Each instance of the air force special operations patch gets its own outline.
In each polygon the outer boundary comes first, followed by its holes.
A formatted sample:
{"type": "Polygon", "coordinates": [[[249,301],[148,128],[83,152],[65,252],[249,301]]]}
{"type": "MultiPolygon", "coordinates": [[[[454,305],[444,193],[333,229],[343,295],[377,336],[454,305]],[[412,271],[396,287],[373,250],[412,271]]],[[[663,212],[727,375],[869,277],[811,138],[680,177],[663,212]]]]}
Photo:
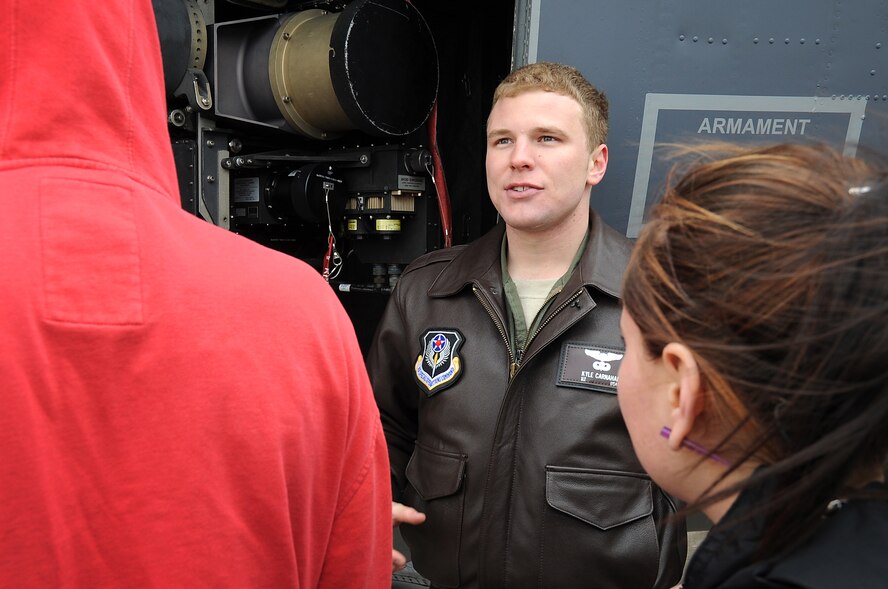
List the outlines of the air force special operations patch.
{"type": "Polygon", "coordinates": [[[415,373],[417,380],[425,389],[430,396],[443,390],[454,384],[462,374],[463,366],[458,351],[465,339],[457,329],[437,329],[427,331],[421,338],[422,350],[417,359],[415,366],[415,373]]]}
{"type": "MultiPolygon", "coordinates": [[[[575,388],[594,390],[613,394],[617,392],[619,367],[625,354],[624,350],[592,344],[578,343],[564,343],[562,347],[557,379],[557,385],[575,388]]],[[[429,329],[421,338],[421,351],[416,360],[414,372],[418,383],[422,386],[428,396],[432,396],[455,384],[463,374],[464,366],[458,351],[466,338],[455,328],[429,329]]]]}

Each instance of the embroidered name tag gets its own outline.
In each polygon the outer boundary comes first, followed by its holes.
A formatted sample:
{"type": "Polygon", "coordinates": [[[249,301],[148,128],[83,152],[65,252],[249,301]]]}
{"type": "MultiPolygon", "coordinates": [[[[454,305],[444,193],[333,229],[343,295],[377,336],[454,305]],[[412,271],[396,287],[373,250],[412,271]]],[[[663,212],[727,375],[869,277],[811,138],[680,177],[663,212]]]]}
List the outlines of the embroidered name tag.
{"type": "Polygon", "coordinates": [[[615,394],[617,393],[618,373],[624,354],[624,350],[588,344],[570,343],[565,343],[562,348],[557,385],[593,390],[615,394]]]}
{"type": "Polygon", "coordinates": [[[415,375],[418,382],[425,390],[429,397],[455,384],[463,372],[463,364],[458,352],[465,338],[457,329],[436,329],[427,331],[421,338],[421,351],[417,358],[415,365],[415,375]]]}

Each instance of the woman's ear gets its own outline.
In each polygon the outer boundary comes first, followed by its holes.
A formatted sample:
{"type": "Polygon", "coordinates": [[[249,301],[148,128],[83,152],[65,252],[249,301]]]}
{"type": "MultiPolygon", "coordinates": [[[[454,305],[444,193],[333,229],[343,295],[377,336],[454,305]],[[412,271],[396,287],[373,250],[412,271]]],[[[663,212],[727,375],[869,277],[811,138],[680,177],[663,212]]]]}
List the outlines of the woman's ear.
{"type": "Polygon", "coordinates": [[[671,416],[671,433],[667,442],[672,450],[678,450],[684,440],[690,433],[698,416],[704,408],[704,401],[698,365],[694,356],[689,348],[683,344],[672,342],[665,346],[661,356],[662,361],[670,379],[669,401],[672,407],[671,416]]]}

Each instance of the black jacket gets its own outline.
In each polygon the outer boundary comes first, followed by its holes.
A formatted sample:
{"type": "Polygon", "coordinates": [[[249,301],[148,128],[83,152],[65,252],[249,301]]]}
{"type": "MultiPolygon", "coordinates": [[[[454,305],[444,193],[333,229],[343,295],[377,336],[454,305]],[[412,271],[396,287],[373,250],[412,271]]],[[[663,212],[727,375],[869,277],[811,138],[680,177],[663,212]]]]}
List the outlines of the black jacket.
{"type": "Polygon", "coordinates": [[[418,571],[440,587],[584,587],[631,589],[673,586],[680,578],[685,550],[685,528],[662,525],[675,506],[644,472],[634,454],[616,399],[616,376],[623,350],[619,329],[621,277],[630,253],[630,243],[593,214],[585,252],[565,287],[549,307],[541,326],[518,363],[509,350],[500,256],[502,224],[472,244],[429,253],[408,266],[390,299],[367,362],[388,440],[395,498],[428,514],[424,525],[400,527],[418,571]]]}
{"type": "Polygon", "coordinates": [[[888,587],[888,500],[850,500],[837,509],[825,511],[822,522],[811,538],[785,556],[770,560],[752,562],[760,537],[760,520],[744,518],[746,514],[764,499],[761,492],[751,489],[743,492],[720,523],[713,528],[690,562],[684,583],[684,589],[839,589],[883,589],[888,587]]]}

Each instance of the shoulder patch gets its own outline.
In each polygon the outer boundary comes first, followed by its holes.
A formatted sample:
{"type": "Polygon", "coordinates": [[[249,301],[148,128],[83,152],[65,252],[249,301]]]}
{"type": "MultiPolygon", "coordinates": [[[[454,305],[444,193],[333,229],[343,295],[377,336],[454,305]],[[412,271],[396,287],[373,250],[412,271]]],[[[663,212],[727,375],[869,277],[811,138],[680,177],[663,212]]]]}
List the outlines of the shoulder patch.
{"type": "Polygon", "coordinates": [[[424,389],[429,397],[455,384],[462,375],[464,366],[458,352],[465,339],[458,329],[448,328],[428,330],[421,338],[421,350],[415,364],[415,375],[418,382],[424,389]]]}
{"type": "Polygon", "coordinates": [[[592,344],[576,343],[564,343],[562,348],[559,366],[557,385],[599,391],[613,394],[617,394],[618,374],[620,365],[624,356],[624,350],[592,344]]]}

